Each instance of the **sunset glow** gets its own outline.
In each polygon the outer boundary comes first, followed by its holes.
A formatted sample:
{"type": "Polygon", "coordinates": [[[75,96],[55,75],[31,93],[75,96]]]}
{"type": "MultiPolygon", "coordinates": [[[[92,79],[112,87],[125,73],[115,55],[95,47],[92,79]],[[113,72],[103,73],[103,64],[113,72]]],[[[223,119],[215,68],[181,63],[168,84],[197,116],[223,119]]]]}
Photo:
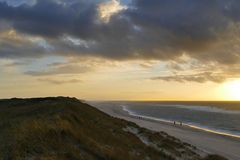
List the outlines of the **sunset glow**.
{"type": "Polygon", "coordinates": [[[209,3],[197,0],[187,0],[181,3],[177,0],[172,1],[150,0],[68,0],[0,0],[0,98],[21,97],[58,96],[71,96],[83,99],[98,100],[240,100],[239,88],[239,80],[232,80],[240,77],[240,25],[239,10],[234,7],[240,4],[236,1],[216,1],[209,3]]]}
{"type": "Polygon", "coordinates": [[[240,0],[0,0],[0,159],[46,159],[57,160],[61,159],[92,160],[98,159],[135,160],[167,160],[171,159],[182,160],[226,160],[240,160],[240,17],[240,0]]]}
{"type": "Polygon", "coordinates": [[[225,83],[222,88],[223,88],[222,91],[224,95],[224,97],[228,100],[240,100],[240,80],[233,80],[235,81],[230,81],[225,83]]]}

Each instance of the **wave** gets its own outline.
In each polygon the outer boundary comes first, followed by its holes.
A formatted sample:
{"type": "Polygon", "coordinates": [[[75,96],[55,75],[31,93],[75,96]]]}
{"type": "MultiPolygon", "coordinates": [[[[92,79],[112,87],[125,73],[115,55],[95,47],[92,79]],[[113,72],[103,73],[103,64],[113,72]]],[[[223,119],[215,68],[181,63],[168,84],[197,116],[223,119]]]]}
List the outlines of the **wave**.
{"type": "Polygon", "coordinates": [[[211,106],[205,106],[191,105],[187,105],[171,104],[156,104],[156,107],[171,107],[185,109],[198,111],[209,112],[217,113],[232,114],[240,114],[240,111],[230,110],[228,110],[224,109],[211,106]]]}
{"type": "MultiPolygon", "coordinates": [[[[237,138],[240,138],[240,134],[236,134],[226,131],[219,130],[206,127],[207,126],[202,126],[194,124],[186,123],[182,123],[183,126],[185,126],[196,129],[211,133],[212,133],[225,136],[237,138]]],[[[159,122],[163,122],[167,123],[172,124],[175,122],[171,120],[168,120],[154,117],[141,115],[129,110],[127,107],[128,106],[120,105],[124,111],[128,113],[129,115],[139,118],[147,120],[157,121],[159,122]]]]}

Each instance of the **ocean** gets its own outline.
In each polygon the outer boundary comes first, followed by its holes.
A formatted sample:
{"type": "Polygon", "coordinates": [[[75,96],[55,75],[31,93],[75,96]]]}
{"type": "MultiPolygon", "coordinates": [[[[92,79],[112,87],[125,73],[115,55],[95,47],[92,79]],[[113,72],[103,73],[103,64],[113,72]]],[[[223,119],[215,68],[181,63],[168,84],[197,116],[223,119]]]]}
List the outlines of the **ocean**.
{"type": "Polygon", "coordinates": [[[201,102],[157,102],[115,102],[120,107],[121,107],[131,115],[153,120],[158,121],[164,121],[170,123],[174,123],[174,120],[178,124],[182,123],[184,125],[214,133],[219,134],[240,138],[240,103],[238,102],[201,102]],[[225,110],[229,107],[230,108],[234,108],[234,110],[225,110]]]}

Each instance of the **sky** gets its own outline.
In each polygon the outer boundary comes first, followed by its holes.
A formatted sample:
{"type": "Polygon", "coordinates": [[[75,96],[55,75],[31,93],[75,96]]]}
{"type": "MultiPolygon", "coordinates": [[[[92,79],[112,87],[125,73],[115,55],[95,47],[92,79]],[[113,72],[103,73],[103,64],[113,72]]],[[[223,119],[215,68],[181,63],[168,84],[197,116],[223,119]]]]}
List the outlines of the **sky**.
{"type": "Polygon", "coordinates": [[[70,96],[88,100],[240,100],[240,0],[234,0],[110,0],[0,0],[0,98],[25,97],[70,96]]]}

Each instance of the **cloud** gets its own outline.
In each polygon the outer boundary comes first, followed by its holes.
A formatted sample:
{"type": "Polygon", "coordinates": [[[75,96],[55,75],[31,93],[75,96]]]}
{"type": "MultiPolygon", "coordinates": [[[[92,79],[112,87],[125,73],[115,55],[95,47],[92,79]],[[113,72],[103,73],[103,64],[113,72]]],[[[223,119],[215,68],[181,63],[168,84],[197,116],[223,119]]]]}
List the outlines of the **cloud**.
{"type": "MultiPolygon", "coordinates": [[[[84,57],[99,57],[107,59],[120,61],[125,60],[155,60],[175,62],[178,63],[179,57],[186,56],[204,66],[210,66],[214,63],[216,67],[213,71],[220,70],[224,75],[228,75],[229,70],[225,66],[234,66],[234,68],[239,68],[240,58],[240,9],[239,11],[240,3],[238,0],[174,0],[134,0],[131,4],[126,7],[117,0],[53,0],[37,0],[33,4],[26,0],[18,4],[14,1],[6,1],[0,1],[0,32],[4,33],[8,30],[13,30],[20,38],[17,39],[0,34],[0,58],[38,57],[53,55],[84,57]]],[[[62,74],[72,70],[60,71],[56,69],[52,71],[31,71],[25,73],[32,75],[39,75],[62,74]]],[[[200,76],[196,79],[219,81],[212,78],[216,75],[204,75],[200,76]]],[[[176,63],[172,68],[181,69],[176,63]]],[[[189,78],[181,76],[184,81],[189,78]]]]}
{"type": "Polygon", "coordinates": [[[38,79],[39,81],[44,82],[45,82],[57,85],[68,84],[69,83],[70,84],[77,83],[81,83],[84,81],[77,79],[63,80],[49,79],[38,79]]]}
{"type": "MultiPolygon", "coordinates": [[[[218,53],[212,51],[217,43],[222,43],[223,39],[222,35],[225,35],[230,24],[236,25],[239,21],[238,16],[238,10],[234,9],[240,4],[235,0],[227,1],[222,0],[218,1],[214,0],[210,2],[206,1],[188,0],[184,0],[180,2],[175,0],[171,1],[161,0],[135,0],[132,5],[127,8],[121,6],[119,2],[115,0],[111,1],[75,1],[38,0],[33,6],[24,5],[20,5],[16,7],[10,6],[6,3],[0,2],[0,11],[1,19],[8,21],[17,32],[35,35],[45,37],[56,49],[54,53],[58,53],[62,48],[62,44],[65,48],[63,54],[72,53],[79,55],[85,54],[115,59],[156,59],[165,60],[174,59],[180,56],[184,53],[188,54],[194,58],[200,58],[207,57],[209,61],[217,60],[218,53]],[[84,46],[70,45],[65,43],[60,40],[66,35],[76,37],[80,42],[84,42],[84,46]],[[110,23],[104,24],[99,22],[99,14],[103,19],[107,19],[110,23]],[[90,41],[91,45],[85,45],[90,41]]],[[[237,58],[232,53],[229,57],[237,58]]],[[[224,49],[222,56],[226,52],[224,49]]]]}
{"type": "Polygon", "coordinates": [[[0,12],[1,18],[11,22],[13,27],[18,31],[26,33],[31,34],[39,35],[49,37],[57,37],[64,33],[69,33],[74,32],[74,34],[78,33],[80,35],[84,34],[84,30],[86,30],[88,26],[92,23],[92,19],[96,12],[95,5],[91,0],[87,2],[81,1],[68,1],[42,0],[38,0],[35,5],[31,6],[25,5],[21,5],[16,7],[10,6],[6,3],[0,1],[0,12]]]}
{"type": "Polygon", "coordinates": [[[0,2],[5,2],[9,5],[14,6],[18,6],[23,4],[34,5],[36,2],[36,0],[0,0],[0,2]]]}
{"type": "Polygon", "coordinates": [[[20,61],[19,62],[15,61],[17,62],[12,62],[4,65],[4,67],[10,67],[23,66],[29,64],[28,62],[24,62],[20,61]]]}
{"type": "Polygon", "coordinates": [[[51,66],[45,70],[29,71],[28,71],[23,74],[34,76],[45,76],[58,75],[75,74],[81,74],[92,71],[93,69],[87,66],[83,66],[71,64],[55,64],[51,66]]]}
{"type": "Polygon", "coordinates": [[[172,81],[184,83],[187,82],[195,82],[200,83],[211,82],[220,83],[225,81],[227,77],[223,75],[219,74],[217,74],[210,72],[205,72],[201,73],[186,75],[178,75],[168,76],[164,76],[154,77],[150,79],[152,80],[156,80],[169,81],[167,82],[172,81]]]}
{"type": "Polygon", "coordinates": [[[27,57],[39,57],[45,55],[50,55],[50,53],[48,53],[47,49],[42,46],[41,44],[36,41],[34,41],[32,36],[27,36],[16,33],[14,30],[8,30],[0,32],[0,58],[13,58],[15,59],[27,57]]]}
{"type": "Polygon", "coordinates": [[[125,9],[127,9],[127,7],[126,6],[122,6],[119,1],[120,0],[110,0],[112,1],[108,1],[104,3],[100,3],[98,7],[99,14],[100,18],[104,21],[102,22],[108,23],[112,15],[116,14],[121,11],[125,9]]]}

